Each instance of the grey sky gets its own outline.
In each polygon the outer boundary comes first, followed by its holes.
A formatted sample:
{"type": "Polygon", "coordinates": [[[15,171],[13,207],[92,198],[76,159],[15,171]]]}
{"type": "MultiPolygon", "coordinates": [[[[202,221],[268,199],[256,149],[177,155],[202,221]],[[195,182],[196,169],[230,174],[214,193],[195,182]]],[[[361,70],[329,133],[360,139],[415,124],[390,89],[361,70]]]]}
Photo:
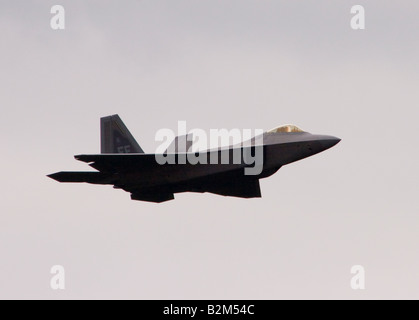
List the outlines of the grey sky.
{"type": "Polygon", "coordinates": [[[0,1],[0,106],[0,135],[3,147],[0,213],[0,298],[169,298],[268,299],[291,298],[419,298],[418,136],[417,131],[419,92],[419,26],[417,1],[263,1],[123,1],[59,1],[66,8],[66,31],[53,31],[50,27],[50,8],[56,1],[0,1]],[[86,185],[60,185],[44,175],[61,170],[90,170],[87,166],[72,159],[74,154],[99,152],[99,117],[118,112],[145,151],[153,152],[157,146],[153,136],[160,127],[176,129],[178,120],[186,120],[189,128],[271,128],[284,123],[293,123],[312,133],[330,134],[343,138],[340,144],[327,152],[282,168],[277,174],[261,183],[263,199],[247,200],[205,194],[179,194],[174,201],[159,205],[132,201],[126,193],[111,188],[86,185]],[[65,266],[67,289],[62,292],[51,291],[49,270],[55,263],[65,266]],[[361,292],[350,289],[350,267],[358,263],[366,267],[366,290],[361,292]],[[350,8],[357,3],[366,6],[366,31],[355,31],[350,28],[350,8]]]}

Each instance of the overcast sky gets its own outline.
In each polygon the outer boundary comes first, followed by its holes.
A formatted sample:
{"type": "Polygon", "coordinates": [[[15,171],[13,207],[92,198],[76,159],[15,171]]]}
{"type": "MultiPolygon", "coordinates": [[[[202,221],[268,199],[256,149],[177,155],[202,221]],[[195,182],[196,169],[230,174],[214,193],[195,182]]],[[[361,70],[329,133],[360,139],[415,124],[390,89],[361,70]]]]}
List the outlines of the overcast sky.
{"type": "Polygon", "coordinates": [[[57,1],[24,1],[0,0],[0,136],[3,149],[0,212],[0,298],[55,298],[220,299],[346,298],[419,298],[418,106],[419,102],[419,5],[417,1],[335,1],[193,0],[89,1],[62,0],[66,15],[66,30],[51,30],[51,8],[57,1]],[[206,194],[176,194],[176,200],[161,204],[131,201],[128,193],[108,187],[79,184],[59,184],[45,175],[62,170],[89,170],[88,166],[73,159],[73,154],[100,153],[99,117],[118,113],[146,152],[154,152],[158,144],[153,137],[160,128],[176,129],[178,120],[186,120],[189,128],[268,128],[291,122],[310,132],[338,136],[343,141],[328,151],[282,168],[277,174],[261,182],[262,198],[245,200],[206,194]],[[53,291],[50,287],[50,267],[61,264],[66,270],[66,291],[53,291]],[[350,28],[351,6],[362,3],[366,12],[366,29],[355,31],[350,28]],[[351,290],[351,266],[362,265],[366,271],[366,291],[351,290]]]}

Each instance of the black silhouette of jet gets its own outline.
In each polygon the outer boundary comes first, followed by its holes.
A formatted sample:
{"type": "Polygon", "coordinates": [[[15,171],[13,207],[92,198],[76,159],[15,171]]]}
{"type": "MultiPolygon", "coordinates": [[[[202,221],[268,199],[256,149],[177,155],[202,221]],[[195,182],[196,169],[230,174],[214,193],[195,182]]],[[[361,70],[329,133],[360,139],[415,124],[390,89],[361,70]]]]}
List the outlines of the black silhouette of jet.
{"type": "Polygon", "coordinates": [[[266,132],[257,139],[253,138],[248,145],[244,144],[230,146],[226,148],[202,151],[191,153],[192,140],[187,136],[176,137],[164,155],[149,154],[145,153],[133,137],[118,115],[101,118],[101,154],[91,155],[75,155],[76,159],[87,163],[98,171],[92,172],[58,172],[48,176],[60,182],[71,182],[110,185],[131,193],[131,199],[158,203],[174,199],[174,194],[182,192],[207,192],[225,196],[248,198],[261,197],[259,180],[271,176],[283,166],[316,154],[332,147],[338,143],[341,139],[331,136],[310,134],[293,125],[285,125],[266,132]],[[249,163],[244,157],[239,161],[234,161],[234,151],[243,154],[257,155],[256,148],[260,148],[262,163],[249,163]],[[181,157],[193,156],[208,160],[195,164],[179,161],[181,157]],[[172,156],[176,163],[159,164],[155,156],[172,156]],[[222,158],[222,153],[227,153],[227,162],[213,164],[209,159],[222,158]],[[257,165],[261,166],[257,174],[246,174],[245,170],[257,165]],[[262,141],[259,145],[256,141],[262,141]]]}

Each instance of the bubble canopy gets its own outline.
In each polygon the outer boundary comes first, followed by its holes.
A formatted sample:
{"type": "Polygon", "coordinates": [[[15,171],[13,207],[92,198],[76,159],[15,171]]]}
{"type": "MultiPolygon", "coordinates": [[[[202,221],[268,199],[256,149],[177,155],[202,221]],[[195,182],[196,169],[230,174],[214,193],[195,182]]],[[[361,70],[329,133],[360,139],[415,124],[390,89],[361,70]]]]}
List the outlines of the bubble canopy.
{"type": "Polygon", "coordinates": [[[268,131],[268,133],[285,133],[302,132],[306,132],[296,126],[291,124],[286,124],[288,125],[283,125],[275,128],[268,131]]]}

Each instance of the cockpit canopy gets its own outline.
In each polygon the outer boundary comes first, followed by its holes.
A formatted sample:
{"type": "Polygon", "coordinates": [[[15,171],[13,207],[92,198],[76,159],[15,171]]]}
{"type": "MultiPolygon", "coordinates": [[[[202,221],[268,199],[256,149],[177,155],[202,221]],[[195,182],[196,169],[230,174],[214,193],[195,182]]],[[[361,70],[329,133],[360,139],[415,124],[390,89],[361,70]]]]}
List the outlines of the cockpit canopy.
{"type": "Polygon", "coordinates": [[[300,132],[304,132],[303,130],[294,125],[290,124],[286,125],[283,125],[279,127],[269,130],[268,133],[287,133],[300,132]]]}

